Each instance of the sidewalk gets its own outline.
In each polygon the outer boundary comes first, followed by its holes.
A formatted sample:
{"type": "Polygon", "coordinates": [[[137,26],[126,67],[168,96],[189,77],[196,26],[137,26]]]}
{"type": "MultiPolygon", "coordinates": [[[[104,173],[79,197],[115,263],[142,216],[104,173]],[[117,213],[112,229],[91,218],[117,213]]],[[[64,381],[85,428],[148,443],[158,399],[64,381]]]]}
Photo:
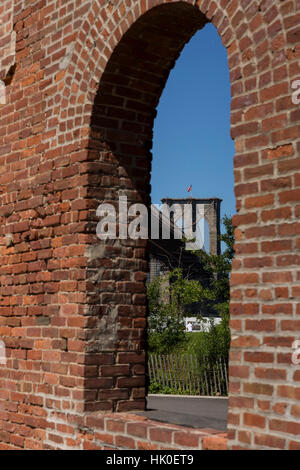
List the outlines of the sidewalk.
{"type": "Polygon", "coordinates": [[[228,397],[208,397],[192,396],[170,395],[149,395],[147,398],[147,411],[137,413],[151,419],[163,422],[197,428],[213,429],[220,431],[226,431],[227,423],[228,397]]]}

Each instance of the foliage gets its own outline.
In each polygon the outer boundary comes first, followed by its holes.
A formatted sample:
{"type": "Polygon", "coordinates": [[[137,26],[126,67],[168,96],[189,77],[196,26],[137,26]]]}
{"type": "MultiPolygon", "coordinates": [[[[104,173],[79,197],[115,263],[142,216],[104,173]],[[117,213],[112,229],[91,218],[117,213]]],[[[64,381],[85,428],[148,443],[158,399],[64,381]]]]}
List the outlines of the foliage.
{"type": "MultiPolygon", "coordinates": [[[[185,395],[188,393],[184,390],[182,390],[176,387],[171,387],[166,385],[164,386],[161,384],[157,382],[152,382],[149,386],[148,392],[151,394],[166,394],[171,395],[169,394],[178,395],[185,395]]],[[[199,392],[196,390],[191,390],[189,394],[190,395],[198,395],[199,392]]]]}
{"type": "Polygon", "coordinates": [[[157,382],[151,382],[150,386],[149,384],[149,390],[148,388],[149,393],[154,394],[177,394],[177,389],[175,390],[174,388],[174,390],[170,387],[168,386],[164,386],[157,382]]]}
{"type": "Polygon", "coordinates": [[[231,218],[225,215],[222,221],[225,227],[225,233],[220,236],[220,240],[225,243],[226,248],[222,254],[218,255],[212,255],[208,254],[203,250],[199,250],[195,253],[201,258],[205,270],[210,274],[211,278],[209,288],[203,289],[202,296],[221,317],[221,323],[215,326],[212,319],[210,322],[209,331],[204,333],[198,351],[198,356],[207,356],[212,359],[221,356],[228,358],[230,343],[229,312],[230,288],[230,276],[232,264],[232,260],[235,254],[234,249],[235,238],[234,237],[234,229],[231,218]]]}
{"type": "Polygon", "coordinates": [[[232,264],[232,260],[234,256],[234,245],[235,241],[234,236],[234,228],[232,224],[231,218],[225,215],[222,220],[226,230],[226,232],[220,236],[220,240],[226,244],[226,248],[222,254],[218,255],[207,254],[205,250],[198,250],[194,252],[201,259],[204,269],[210,276],[210,284],[208,288],[203,291],[203,297],[209,302],[211,302],[219,314],[226,312],[226,306],[224,304],[228,303],[230,296],[230,275],[232,264]]]}
{"type": "Polygon", "coordinates": [[[178,345],[178,346],[174,352],[178,353],[185,354],[195,355],[199,347],[199,345],[202,341],[202,338],[205,333],[201,331],[197,332],[186,332],[186,340],[184,344],[185,345],[178,345]]]}
{"type": "Polygon", "coordinates": [[[222,357],[227,360],[229,351],[230,343],[230,338],[229,319],[228,315],[224,315],[220,324],[216,325],[214,324],[212,318],[210,321],[209,330],[203,333],[199,339],[196,351],[195,351],[199,361],[201,362],[202,358],[207,358],[211,361],[213,361],[217,358],[222,357]]]}
{"type": "Polygon", "coordinates": [[[208,287],[203,287],[199,281],[184,279],[181,268],[176,268],[165,277],[156,277],[147,287],[150,314],[148,322],[148,330],[149,350],[159,353],[169,353],[173,351],[186,349],[191,333],[185,333],[184,320],[185,306],[195,302],[201,301],[216,311],[222,320],[220,324],[214,325],[211,319],[208,332],[201,332],[194,349],[199,359],[204,356],[213,359],[220,356],[228,358],[230,342],[229,315],[230,283],[230,276],[232,261],[234,254],[234,228],[230,217],[225,215],[222,220],[226,232],[220,236],[220,240],[227,246],[221,255],[211,255],[202,250],[198,250],[194,252],[201,259],[203,267],[210,279],[208,287]]]}
{"type": "Polygon", "coordinates": [[[213,325],[211,319],[209,322],[208,331],[186,333],[186,341],[182,344],[178,344],[173,350],[173,352],[196,355],[199,361],[204,357],[213,360],[217,357],[222,357],[226,360],[228,357],[230,342],[229,315],[227,314],[222,316],[222,321],[217,325],[213,325]]]}
{"type": "Polygon", "coordinates": [[[184,279],[180,268],[177,268],[165,277],[161,276],[154,279],[147,287],[147,292],[149,309],[148,330],[148,342],[150,351],[155,351],[159,353],[168,353],[175,349],[177,346],[186,342],[185,328],[183,315],[185,305],[197,301],[199,298],[203,289],[201,285],[198,281],[184,279]]]}
{"type": "Polygon", "coordinates": [[[170,303],[175,312],[182,318],[185,312],[185,306],[194,302],[197,302],[202,295],[203,289],[199,281],[195,280],[190,280],[183,278],[182,269],[176,267],[169,275],[170,303]]]}

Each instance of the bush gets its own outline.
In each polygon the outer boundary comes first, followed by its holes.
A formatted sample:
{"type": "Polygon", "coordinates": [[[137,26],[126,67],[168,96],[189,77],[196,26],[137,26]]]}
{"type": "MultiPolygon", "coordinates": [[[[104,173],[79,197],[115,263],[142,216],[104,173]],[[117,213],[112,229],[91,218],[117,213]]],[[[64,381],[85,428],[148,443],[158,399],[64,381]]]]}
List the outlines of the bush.
{"type": "Polygon", "coordinates": [[[152,394],[176,394],[177,392],[177,391],[172,389],[171,387],[165,386],[162,385],[157,382],[152,382],[149,386],[148,392],[152,394]]]}
{"type": "Polygon", "coordinates": [[[222,315],[221,323],[216,326],[211,318],[210,322],[210,326],[209,331],[203,332],[201,336],[199,336],[198,344],[195,348],[195,352],[200,363],[204,357],[208,359],[213,362],[218,358],[223,358],[228,361],[230,341],[229,314],[224,312],[222,315]]]}
{"type": "Polygon", "coordinates": [[[148,321],[148,343],[149,351],[163,354],[172,352],[180,346],[186,343],[187,337],[185,333],[184,314],[184,305],[194,302],[198,300],[202,291],[202,287],[198,281],[184,279],[180,269],[175,269],[166,277],[161,276],[154,279],[147,287],[147,294],[150,314],[148,321]]]}
{"type": "Polygon", "coordinates": [[[151,323],[153,330],[148,331],[148,346],[149,352],[154,352],[160,354],[167,354],[172,352],[180,346],[184,345],[186,343],[187,339],[185,332],[185,326],[183,322],[179,321],[171,315],[169,315],[164,318],[164,328],[158,328],[155,332],[154,320],[151,323]]]}
{"type": "Polygon", "coordinates": [[[178,388],[174,387],[164,386],[156,382],[152,382],[149,386],[148,392],[151,394],[160,394],[181,395],[198,395],[198,391],[194,390],[189,391],[185,390],[181,390],[178,388]]]}

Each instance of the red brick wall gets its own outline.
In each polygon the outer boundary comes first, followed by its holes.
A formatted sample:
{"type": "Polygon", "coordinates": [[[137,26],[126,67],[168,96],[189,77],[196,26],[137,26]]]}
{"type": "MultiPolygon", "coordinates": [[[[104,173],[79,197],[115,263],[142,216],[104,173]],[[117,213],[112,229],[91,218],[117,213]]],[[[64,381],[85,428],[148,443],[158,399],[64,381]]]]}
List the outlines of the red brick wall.
{"type": "MultiPolygon", "coordinates": [[[[17,65],[6,85],[7,104],[0,107],[0,280],[0,337],[7,347],[7,364],[0,366],[0,440],[7,446],[34,448],[87,446],[83,442],[103,446],[106,441],[95,436],[97,427],[87,425],[88,415],[101,412],[121,412],[145,408],[145,274],[147,266],[146,246],[143,242],[123,241],[102,245],[96,236],[96,208],[101,201],[114,202],[120,194],[126,194],[131,202],[149,202],[152,129],[156,106],[170,70],[184,45],[208,20],[215,25],[227,50],[232,89],[231,124],[236,147],[235,164],[235,189],[237,201],[236,257],[232,277],[230,384],[229,448],[295,448],[299,446],[300,418],[296,400],[299,395],[299,367],[291,362],[293,340],[298,340],[299,320],[299,185],[300,107],[292,102],[292,82],[300,78],[299,61],[299,0],[271,1],[224,0],[170,3],[154,8],[161,3],[149,0],[117,2],[66,0],[62,5],[53,0],[13,1],[6,0],[0,14],[6,27],[0,29],[2,79],[8,73],[3,64],[17,65]],[[13,31],[16,35],[16,57],[10,52],[14,50],[13,31]],[[6,47],[11,33],[12,47],[6,47]],[[82,428],[86,437],[78,437],[82,428]]],[[[127,419],[117,414],[115,420],[120,423],[120,431],[114,430],[112,446],[125,448],[132,445],[127,419]]],[[[179,445],[172,430],[171,441],[158,439],[158,446],[179,445]]],[[[142,442],[151,441],[151,430],[147,431],[142,442]]],[[[100,434],[108,430],[106,422],[100,434]]],[[[194,447],[205,445],[198,440],[194,447]]]]}

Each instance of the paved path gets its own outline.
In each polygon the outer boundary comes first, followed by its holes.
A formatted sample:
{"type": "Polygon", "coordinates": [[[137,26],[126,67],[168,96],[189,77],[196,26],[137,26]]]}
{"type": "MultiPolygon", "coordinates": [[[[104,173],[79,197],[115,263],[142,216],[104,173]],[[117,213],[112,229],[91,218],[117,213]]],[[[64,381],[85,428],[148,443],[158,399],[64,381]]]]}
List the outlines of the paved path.
{"type": "Polygon", "coordinates": [[[217,430],[226,431],[228,400],[227,398],[217,398],[186,396],[155,395],[149,395],[147,399],[147,411],[140,413],[152,419],[173,424],[185,425],[190,427],[201,428],[212,428],[217,430]]]}

